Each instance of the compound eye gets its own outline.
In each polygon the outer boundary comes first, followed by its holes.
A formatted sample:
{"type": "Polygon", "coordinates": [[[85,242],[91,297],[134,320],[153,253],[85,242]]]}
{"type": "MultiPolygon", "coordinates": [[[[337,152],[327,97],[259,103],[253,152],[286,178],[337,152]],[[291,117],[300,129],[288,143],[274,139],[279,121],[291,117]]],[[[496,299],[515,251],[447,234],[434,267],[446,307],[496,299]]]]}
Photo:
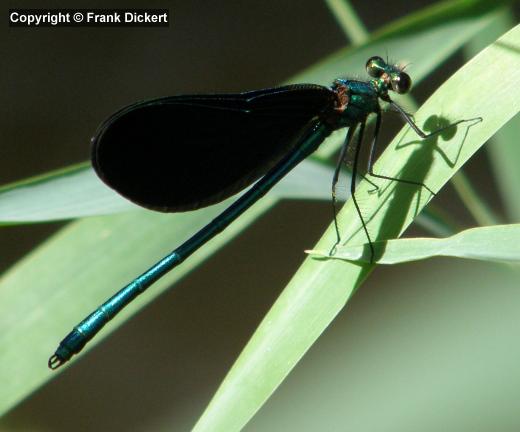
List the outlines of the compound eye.
{"type": "Polygon", "coordinates": [[[366,66],[366,70],[367,72],[371,77],[378,78],[385,72],[385,67],[387,66],[385,62],[381,57],[377,56],[373,56],[367,61],[366,66]]]}
{"type": "Polygon", "coordinates": [[[393,77],[392,76],[391,83],[392,89],[396,92],[400,94],[402,94],[406,93],[410,90],[412,82],[410,76],[404,72],[401,72],[393,77]]]}

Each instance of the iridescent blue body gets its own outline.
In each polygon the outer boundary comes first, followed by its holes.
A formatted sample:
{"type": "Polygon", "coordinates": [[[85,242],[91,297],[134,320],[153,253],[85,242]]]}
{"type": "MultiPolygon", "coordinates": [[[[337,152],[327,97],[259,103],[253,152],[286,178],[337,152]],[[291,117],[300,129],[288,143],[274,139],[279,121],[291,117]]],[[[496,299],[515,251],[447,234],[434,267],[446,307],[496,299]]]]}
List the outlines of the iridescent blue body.
{"type": "Polygon", "coordinates": [[[352,80],[336,80],[336,82],[346,86],[349,90],[349,100],[347,108],[345,112],[345,116],[350,122],[349,126],[358,123],[367,117],[370,113],[377,113],[380,109],[379,96],[371,82],[364,82],[352,80]]]}
{"type": "MultiPolygon", "coordinates": [[[[192,210],[219,202],[254,183],[252,187],[217,217],[175,250],[114,295],[74,328],[61,343],[49,362],[49,367],[55,369],[79,352],[90,339],[124,307],[161,277],[181,263],[195,251],[224,229],[267,192],[294,167],[316,150],[333,130],[348,127],[348,131],[333,180],[332,195],[335,203],[335,188],[347,148],[352,143],[355,129],[359,126],[351,187],[351,194],[370,245],[370,237],[354,194],[358,156],[367,117],[376,114],[376,127],[371,145],[368,174],[385,179],[390,178],[372,173],[374,152],[381,121],[380,99],[390,103],[421,137],[426,137],[403,110],[390,99],[388,92],[406,93],[412,84],[409,76],[398,67],[389,65],[379,57],[371,57],[365,66],[372,79],[364,81],[338,79],[329,87],[310,84],[301,84],[237,94],[177,96],[136,103],[117,112],[102,124],[93,139],[92,160],[96,172],[105,183],[127,198],[140,205],[154,210],[171,212],[192,210]]],[[[423,184],[400,179],[404,183],[423,184]]]]}

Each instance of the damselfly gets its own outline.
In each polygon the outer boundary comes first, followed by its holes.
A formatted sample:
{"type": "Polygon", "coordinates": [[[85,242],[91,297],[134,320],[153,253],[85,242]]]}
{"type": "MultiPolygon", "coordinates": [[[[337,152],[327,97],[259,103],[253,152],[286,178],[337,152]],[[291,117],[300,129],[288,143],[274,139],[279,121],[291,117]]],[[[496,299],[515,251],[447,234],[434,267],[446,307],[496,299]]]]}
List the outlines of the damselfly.
{"type": "Polygon", "coordinates": [[[424,133],[404,110],[390,98],[389,92],[408,93],[412,80],[400,67],[389,64],[376,55],[367,61],[366,70],[371,79],[367,81],[338,79],[329,87],[312,84],[297,84],[236,94],[186,95],[167,97],[136,103],[118,111],[102,124],[92,140],[92,161],[94,169],[104,182],[125,197],[143,207],[164,212],[178,212],[199,209],[219,202],[254,184],[215,219],[104,303],[69,333],[49,360],[49,368],[56,369],[84,347],[106,323],[141,293],[223,230],[266,193],[293,168],[312,153],[335,129],[348,128],[332,183],[332,197],[335,204],[338,177],[349,147],[353,143],[355,149],[351,185],[351,195],[367,238],[373,261],[374,249],[355,194],[360,151],[368,115],[375,114],[375,126],[370,146],[367,172],[369,176],[421,186],[426,185],[409,179],[398,179],[374,173],[373,166],[382,117],[380,100],[389,103],[422,139],[467,120],[461,120],[428,134],[424,133]],[[359,133],[354,141],[356,128],[359,133]]]}

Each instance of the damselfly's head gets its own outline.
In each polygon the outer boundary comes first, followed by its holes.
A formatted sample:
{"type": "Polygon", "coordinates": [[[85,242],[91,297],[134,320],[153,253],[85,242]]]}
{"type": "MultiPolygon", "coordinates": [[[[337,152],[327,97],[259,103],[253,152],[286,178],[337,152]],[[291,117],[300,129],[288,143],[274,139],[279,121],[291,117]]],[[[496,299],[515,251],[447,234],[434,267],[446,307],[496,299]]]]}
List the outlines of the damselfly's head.
{"type": "Polygon", "coordinates": [[[399,94],[405,94],[410,90],[412,82],[410,76],[404,72],[402,68],[396,66],[390,65],[377,55],[369,59],[366,64],[367,73],[374,78],[371,82],[375,87],[379,95],[384,97],[390,89],[391,90],[399,94]]]}

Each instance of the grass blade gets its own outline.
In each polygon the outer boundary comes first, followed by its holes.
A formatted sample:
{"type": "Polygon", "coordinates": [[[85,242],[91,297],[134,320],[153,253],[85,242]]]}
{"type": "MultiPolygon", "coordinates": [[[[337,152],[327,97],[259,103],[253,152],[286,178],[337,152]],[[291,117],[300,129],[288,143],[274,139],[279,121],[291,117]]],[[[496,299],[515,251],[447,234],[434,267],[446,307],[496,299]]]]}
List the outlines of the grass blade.
{"type": "MultiPolygon", "coordinates": [[[[443,239],[431,238],[416,238],[381,241],[374,243],[377,264],[396,264],[436,257],[453,257],[507,263],[520,263],[520,250],[517,246],[520,242],[520,223],[510,225],[499,225],[469,229],[452,236],[443,239]]],[[[371,258],[363,255],[367,249],[366,245],[358,246],[338,247],[336,252],[332,257],[328,252],[312,250],[305,251],[314,257],[319,258],[369,262],[371,258]]]]}
{"type": "MultiPolygon", "coordinates": [[[[112,214],[141,209],[106,186],[96,175],[90,165],[85,163],[13,184],[4,186],[0,191],[0,225],[7,225],[64,220],[91,216],[112,214]]],[[[307,199],[330,199],[330,181],[333,171],[322,163],[307,160],[285,178],[273,190],[272,196],[280,198],[307,199]]]]}
{"type": "Polygon", "coordinates": [[[360,44],[366,41],[370,36],[357,14],[355,10],[348,0],[326,0],[326,3],[346,37],[351,40],[352,44],[360,44]]]}

